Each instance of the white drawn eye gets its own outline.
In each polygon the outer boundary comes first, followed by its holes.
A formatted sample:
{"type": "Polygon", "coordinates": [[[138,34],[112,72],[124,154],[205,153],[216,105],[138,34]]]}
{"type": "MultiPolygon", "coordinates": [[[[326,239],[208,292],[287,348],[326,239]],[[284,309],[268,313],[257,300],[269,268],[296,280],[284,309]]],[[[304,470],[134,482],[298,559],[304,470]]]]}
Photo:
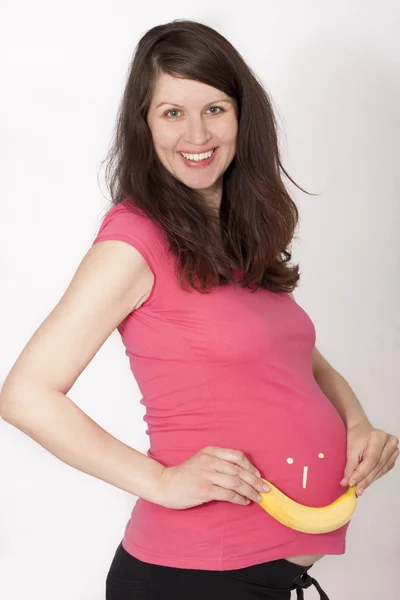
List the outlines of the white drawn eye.
{"type": "MultiPolygon", "coordinates": [[[[286,460],[286,461],[288,464],[292,464],[294,463],[294,459],[290,457],[289,456],[286,460]]],[[[322,459],[325,458],[325,457],[323,453],[319,453],[318,456],[318,458],[322,459]]]]}

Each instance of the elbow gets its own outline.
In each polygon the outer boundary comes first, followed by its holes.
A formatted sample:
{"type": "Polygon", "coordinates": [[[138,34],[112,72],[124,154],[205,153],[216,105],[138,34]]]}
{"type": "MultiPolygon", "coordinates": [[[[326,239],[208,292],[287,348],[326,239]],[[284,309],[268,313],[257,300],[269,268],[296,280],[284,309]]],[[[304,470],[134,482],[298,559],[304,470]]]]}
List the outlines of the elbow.
{"type": "Polygon", "coordinates": [[[7,413],[0,412],[0,418],[4,421],[10,424],[12,424],[11,416],[10,418],[9,416],[8,418],[7,413]]]}
{"type": "Polygon", "coordinates": [[[7,401],[6,396],[4,392],[4,382],[3,382],[0,388],[0,416],[3,420],[8,421],[7,414],[7,401]]]}
{"type": "Polygon", "coordinates": [[[15,412],[15,407],[13,402],[8,397],[3,394],[0,393],[0,418],[5,421],[11,424],[12,424],[12,413],[15,412]]]}
{"type": "Polygon", "coordinates": [[[19,384],[14,381],[10,381],[6,380],[0,389],[0,418],[13,425],[20,409],[18,408],[20,403],[18,399],[21,395],[21,384],[19,384]]]}

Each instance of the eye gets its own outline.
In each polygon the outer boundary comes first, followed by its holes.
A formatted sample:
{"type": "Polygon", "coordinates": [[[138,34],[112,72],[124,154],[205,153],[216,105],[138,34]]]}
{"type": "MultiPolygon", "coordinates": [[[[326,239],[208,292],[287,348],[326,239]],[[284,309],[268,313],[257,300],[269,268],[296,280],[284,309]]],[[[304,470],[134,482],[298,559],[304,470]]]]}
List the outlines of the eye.
{"type": "MultiPolygon", "coordinates": [[[[219,113],[224,111],[225,110],[221,107],[217,106],[213,106],[208,109],[209,110],[216,109],[220,112],[214,112],[211,114],[221,114],[219,113]]],[[[167,111],[163,114],[168,117],[170,113],[177,113],[181,112],[177,109],[171,109],[167,111]]],[[[172,118],[174,118],[173,116],[172,118]]]]}
{"type": "MultiPolygon", "coordinates": [[[[210,107],[209,110],[216,108],[217,109],[221,112],[225,111],[224,110],[222,107],[216,106],[212,106],[214,107],[210,107]]],[[[212,113],[215,114],[220,114],[218,113],[212,113]]]]}
{"type": "Polygon", "coordinates": [[[180,111],[176,109],[171,109],[167,111],[166,110],[165,116],[168,116],[170,112],[171,113],[176,113],[180,111]]]}

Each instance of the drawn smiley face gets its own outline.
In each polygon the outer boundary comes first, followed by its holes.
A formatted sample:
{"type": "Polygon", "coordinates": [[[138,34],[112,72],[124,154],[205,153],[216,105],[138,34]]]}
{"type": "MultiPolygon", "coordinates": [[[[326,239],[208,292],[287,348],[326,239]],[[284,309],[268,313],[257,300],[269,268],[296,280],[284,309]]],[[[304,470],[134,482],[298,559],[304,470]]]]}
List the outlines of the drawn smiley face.
{"type": "MultiPolygon", "coordinates": [[[[303,479],[302,486],[305,490],[307,484],[308,468],[308,466],[304,466],[303,471],[303,479]]],[[[286,462],[290,465],[294,463],[294,459],[290,457],[289,456],[286,460],[286,462]]],[[[323,453],[321,451],[318,455],[319,460],[320,459],[324,459],[325,457],[323,453]]]]}

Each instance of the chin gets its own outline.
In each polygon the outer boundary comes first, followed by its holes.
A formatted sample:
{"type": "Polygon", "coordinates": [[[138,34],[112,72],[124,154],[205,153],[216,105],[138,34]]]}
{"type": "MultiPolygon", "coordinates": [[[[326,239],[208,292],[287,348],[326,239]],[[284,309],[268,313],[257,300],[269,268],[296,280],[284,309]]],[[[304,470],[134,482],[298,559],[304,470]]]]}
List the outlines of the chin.
{"type": "Polygon", "coordinates": [[[204,185],[199,184],[197,185],[183,179],[178,179],[187,186],[197,191],[204,191],[213,192],[216,185],[216,181],[210,182],[204,185]]]}

